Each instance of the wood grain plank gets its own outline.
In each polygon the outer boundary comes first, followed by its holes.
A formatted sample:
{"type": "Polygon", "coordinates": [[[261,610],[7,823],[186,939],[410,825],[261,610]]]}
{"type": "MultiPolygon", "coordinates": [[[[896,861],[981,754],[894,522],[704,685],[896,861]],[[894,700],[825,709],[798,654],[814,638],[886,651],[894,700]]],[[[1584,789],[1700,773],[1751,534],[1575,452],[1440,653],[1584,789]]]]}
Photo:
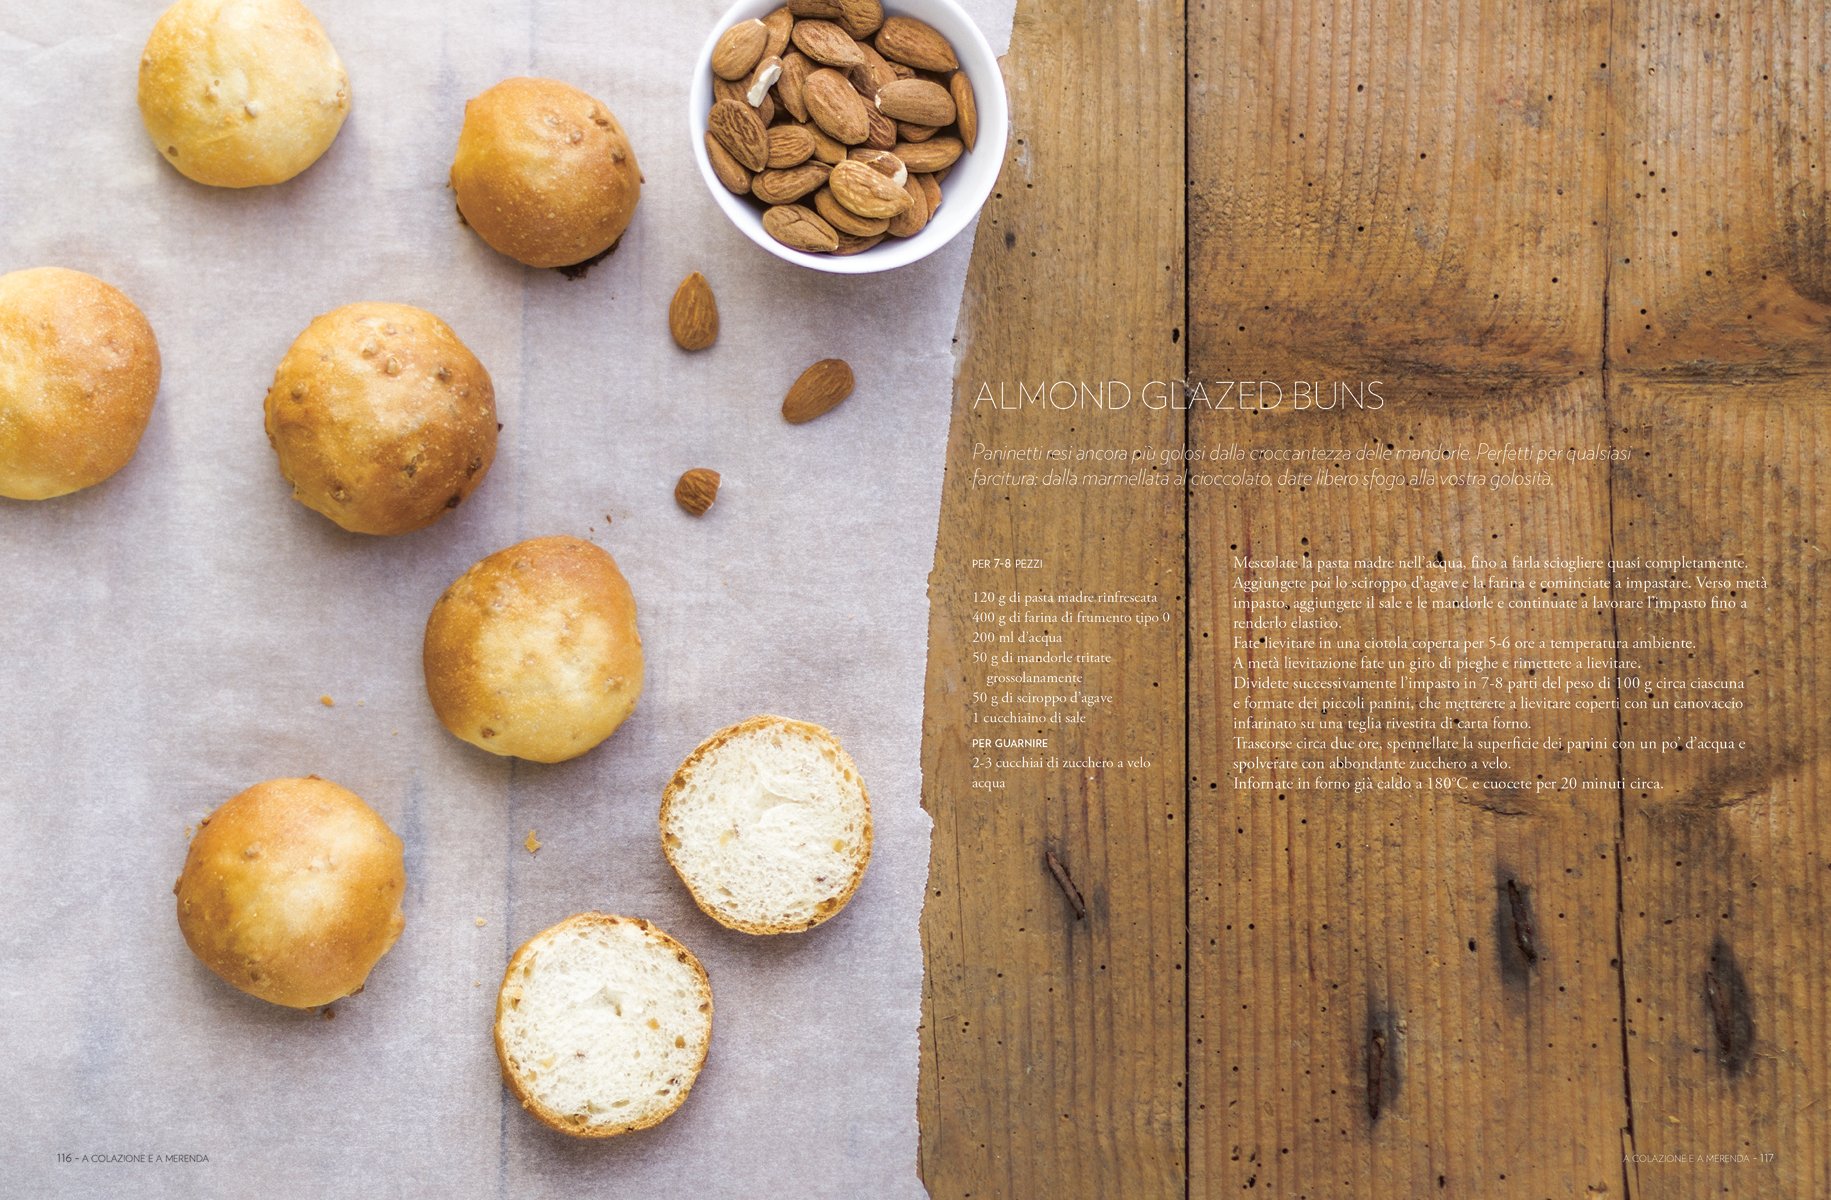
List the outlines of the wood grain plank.
{"type": "Polygon", "coordinates": [[[1286,6],[1224,0],[1197,5],[1190,19],[1191,267],[1204,285],[1191,301],[1207,362],[1246,362],[1268,350],[1300,365],[1400,371],[1494,382],[1593,375],[1600,358],[1604,144],[1607,24],[1598,5],[1571,2],[1519,5],[1482,0],[1311,0],[1286,6]]]}
{"type": "Polygon", "coordinates": [[[1831,843],[1824,797],[1831,775],[1831,690],[1823,663],[1831,507],[1818,473],[1831,444],[1831,206],[1825,176],[1831,168],[1831,9],[1776,0],[1670,4],[1643,1],[1617,6],[1619,144],[1611,182],[1610,401],[1616,441],[1634,453],[1615,473],[1614,538],[1623,557],[1742,557],[1770,588],[1743,592],[1751,609],[1623,613],[1623,634],[1696,642],[1655,664],[1654,678],[1740,679],[1746,711],[1651,710],[1630,723],[1641,739],[1745,740],[1748,750],[1731,753],[1636,751],[1624,756],[1625,773],[1667,785],[1626,793],[1624,955],[1635,1150],[1653,1158],[1637,1166],[1637,1195],[1789,1197],[1831,1195],[1830,1014],[1821,987],[1831,942],[1831,843]],[[1671,1161],[1677,1155],[1748,1155],[1745,1161],[1671,1161]]]}
{"type": "MultiPolygon", "coordinates": [[[[1616,543],[1622,557],[1741,558],[1769,587],[1734,590],[1750,609],[1622,612],[1622,637],[1692,643],[1653,655],[1644,679],[1646,700],[1741,699],[1743,711],[1669,709],[1624,714],[1624,734],[1637,742],[1744,742],[1744,751],[1637,749],[1624,753],[1625,777],[1664,785],[1627,791],[1623,929],[1635,1151],[1655,1158],[1636,1167],[1640,1196],[1791,1198],[1831,1194],[1831,1056],[1825,1041],[1831,1013],[1822,985],[1831,948],[1831,810],[1831,695],[1826,686],[1827,625],[1822,601],[1831,585],[1831,497],[1816,476],[1831,443],[1831,407],[1790,382],[1740,386],[1633,378],[1617,384],[1617,441],[1635,451],[1614,480],[1616,543]],[[1660,691],[1671,680],[1737,681],[1746,687],[1734,692],[1660,691]],[[1681,1155],[1745,1155],[1747,1160],[1673,1159],[1681,1155]]],[[[1733,579],[1743,572],[1674,570],[1654,573],[1733,579]]]]}
{"type": "Polygon", "coordinates": [[[1628,373],[1653,371],[1717,379],[1770,378],[1831,365],[1831,101],[1831,8],[1788,0],[1636,0],[1616,7],[1619,126],[1611,180],[1611,370],[1628,373]]]}
{"type": "MultiPolygon", "coordinates": [[[[1263,555],[1406,553],[1600,555],[1607,547],[1605,468],[1565,468],[1553,497],[1523,492],[1196,491],[1191,499],[1191,772],[1204,803],[1191,803],[1191,1192],[1353,1197],[1619,1194],[1624,1106],[1615,943],[1617,804],[1609,791],[1558,792],[1515,807],[1486,807],[1443,795],[1338,799],[1228,789],[1274,776],[1233,770],[1234,705],[1260,681],[1235,687],[1228,601],[1239,546],[1263,555]],[[1534,926],[1536,960],[1519,949],[1515,912],[1534,926]]],[[[1509,440],[1559,445],[1601,442],[1607,20],[1598,5],[1341,0],[1272,7],[1236,0],[1191,12],[1191,375],[1203,379],[1384,379],[1391,404],[1376,416],[1193,414],[1191,445],[1509,440]]],[[[1344,623],[1348,634],[1598,636],[1608,618],[1588,608],[1529,615],[1356,613],[1344,623]]],[[[1559,750],[1520,753],[1502,776],[1607,781],[1615,772],[1609,755],[1559,750]]],[[[1558,730],[1572,737],[1608,733],[1598,716],[1558,730]]]]}
{"type": "Polygon", "coordinates": [[[982,383],[1181,379],[1183,367],[1183,4],[1175,2],[1063,4],[1023,0],[1006,69],[1014,116],[1013,144],[997,194],[982,214],[963,314],[963,351],[934,574],[925,745],[925,800],[935,820],[930,896],[923,922],[927,969],[921,1114],[923,1179],[937,1200],[1002,1197],[1182,1197],[1184,1181],[1185,794],[1183,787],[1183,497],[1175,488],[1037,493],[972,488],[969,469],[974,442],[1074,446],[1094,441],[1181,446],[1181,414],[1135,410],[1093,429],[1060,412],[990,413],[971,404],[982,383]],[[1004,792],[974,792],[971,710],[974,590],[1154,589],[1175,618],[1149,631],[1069,631],[1074,650],[1114,657],[1088,671],[1087,686],[1115,697],[1058,744],[1060,759],[1144,749],[1156,760],[1145,770],[1007,772],[1004,792]],[[975,557],[1042,557],[1045,569],[1025,574],[974,572],[975,557]],[[1047,865],[1052,851],[1085,897],[1087,915],[1079,920],[1047,865]]]}

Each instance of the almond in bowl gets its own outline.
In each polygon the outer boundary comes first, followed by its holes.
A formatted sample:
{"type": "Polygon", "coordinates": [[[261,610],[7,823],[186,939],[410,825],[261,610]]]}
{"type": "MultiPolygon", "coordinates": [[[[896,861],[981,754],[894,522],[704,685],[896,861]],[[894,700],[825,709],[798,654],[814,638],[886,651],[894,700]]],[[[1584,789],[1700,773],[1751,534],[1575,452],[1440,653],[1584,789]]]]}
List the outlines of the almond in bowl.
{"type": "Polygon", "coordinates": [[[875,0],[796,0],[776,5],[754,1],[736,6],[706,44],[691,110],[701,170],[721,207],[748,236],[779,256],[826,272],[857,273],[887,269],[920,259],[966,228],[992,190],[1006,145],[1006,101],[995,58],[978,29],[953,0],[910,0],[889,10],[875,0]]]}

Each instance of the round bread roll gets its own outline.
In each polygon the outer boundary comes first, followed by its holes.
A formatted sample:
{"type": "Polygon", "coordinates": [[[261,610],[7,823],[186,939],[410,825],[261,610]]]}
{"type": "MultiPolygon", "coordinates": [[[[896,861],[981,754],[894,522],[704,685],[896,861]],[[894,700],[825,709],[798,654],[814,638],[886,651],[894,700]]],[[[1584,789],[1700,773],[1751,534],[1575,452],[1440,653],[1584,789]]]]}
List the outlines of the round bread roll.
{"type": "Polygon", "coordinates": [[[495,250],[532,267],[558,267],[578,264],[612,248],[628,227],[636,208],[643,179],[625,133],[607,107],[572,86],[549,79],[510,78],[468,102],[450,177],[462,218],[495,250]]]}
{"type": "Polygon", "coordinates": [[[133,458],[154,406],[162,365],[154,334],[141,312],[120,290],[79,271],[48,267],[23,270],[0,276],[0,496],[26,500],[48,499],[89,487],[111,477],[133,458]]]}
{"type": "Polygon", "coordinates": [[[402,842],[360,798],[340,786],[314,777],[270,780],[239,793],[206,818],[193,839],[175,891],[179,925],[189,947],[206,966],[236,988],[270,1002],[298,1009],[323,1005],[360,990],[374,965],[393,946],[405,923],[400,904],[405,884],[402,842]]]}
{"type": "Polygon", "coordinates": [[[340,59],[313,13],[297,0],[178,0],[158,20],[144,49],[140,66],[138,100],[145,128],[164,158],[188,178],[207,185],[240,188],[280,183],[304,171],[333,143],[349,110],[349,83],[340,59]]]}
{"type": "Polygon", "coordinates": [[[836,915],[856,892],[872,853],[872,825],[868,796],[852,760],[828,730],[810,723],[763,714],[713,734],[686,759],[665,789],[659,816],[664,853],[704,913],[730,928],[755,935],[804,931],[836,915]]]}
{"type": "Polygon", "coordinates": [[[681,1107],[705,1062],[712,1031],[712,992],[704,969],[685,947],[643,919],[582,912],[530,938],[510,960],[498,995],[494,1039],[505,1084],[531,1114],[553,1129],[579,1137],[603,1138],[654,1126],[681,1107]]]}
{"type": "Polygon", "coordinates": [[[433,606],[424,635],[423,664],[428,693],[439,720],[455,736],[492,753],[552,764],[586,753],[610,735],[634,709],[643,683],[643,657],[632,592],[611,556],[589,542],[565,535],[525,541],[484,558],[461,575],[433,606]]]}
{"type": "Polygon", "coordinates": [[[265,402],[266,431],[295,498],[351,532],[381,535],[403,534],[430,525],[467,498],[486,476],[495,456],[498,430],[492,382],[486,370],[440,318],[408,305],[369,302],[345,306],[315,319],[293,344],[280,364],[265,402]]]}

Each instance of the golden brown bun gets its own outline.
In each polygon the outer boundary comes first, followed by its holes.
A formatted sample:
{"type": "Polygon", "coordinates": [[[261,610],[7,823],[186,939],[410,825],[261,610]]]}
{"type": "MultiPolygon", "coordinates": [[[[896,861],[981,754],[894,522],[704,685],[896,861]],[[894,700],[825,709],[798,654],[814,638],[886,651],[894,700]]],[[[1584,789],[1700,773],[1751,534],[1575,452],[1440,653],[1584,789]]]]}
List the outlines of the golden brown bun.
{"type": "Polygon", "coordinates": [[[132,459],[149,419],[159,385],[162,364],[154,335],[141,311],[121,292],[91,275],[48,266],[0,275],[0,496],[34,501],[67,494],[106,480],[132,459]]]}
{"type": "Polygon", "coordinates": [[[402,842],[358,796],[326,780],[310,778],[269,780],[236,795],[205,820],[194,838],[175,890],[180,928],[189,947],[205,965],[236,988],[273,1003],[298,1008],[321,1006],[359,990],[377,961],[393,946],[405,923],[400,904],[405,884],[402,842]]]}
{"type": "Polygon", "coordinates": [[[297,0],[178,0],[158,19],[141,57],[138,99],[144,125],[163,157],[187,177],[207,185],[238,188],[280,183],[302,172],[320,157],[335,139],[349,109],[350,90],[341,61],[313,13],[297,0]]]}
{"type": "Polygon", "coordinates": [[[627,229],[639,200],[642,176],[624,131],[606,106],[568,84],[546,79],[512,78],[497,84],[468,103],[450,178],[463,219],[494,249],[533,267],[556,267],[577,264],[610,249],[627,229]]]}
{"type": "Polygon", "coordinates": [[[488,472],[494,458],[498,431],[492,383],[486,370],[440,318],[408,305],[370,302],[348,305],[316,318],[296,340],[280,364],[265,402],[266,430],[296,499],[352,532],[383,535],[406,533],[429,525],[467,498],[488,472]]]}
{"type": "Polygon", "coordinates": [[[643,659],[632,592],[611,556],[591,543],[566,535],[528,540],[481,559],[454,582],[434,606],[425,631],[423,665],[429,697],[440,721],[453,735],[492,753],[543,762],[560,762],[585,753],[607,738],[634,709],[643,683],[643,659]]]}

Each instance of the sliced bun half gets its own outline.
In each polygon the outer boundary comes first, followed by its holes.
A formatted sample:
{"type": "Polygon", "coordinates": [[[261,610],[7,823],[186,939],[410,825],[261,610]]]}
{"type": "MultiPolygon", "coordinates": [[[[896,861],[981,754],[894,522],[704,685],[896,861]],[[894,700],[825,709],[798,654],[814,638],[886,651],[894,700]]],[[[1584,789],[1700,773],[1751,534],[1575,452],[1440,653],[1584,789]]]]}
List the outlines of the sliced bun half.
{"type": "Polygon", "coordinates": [[[856,890],[871,856],[872,828],[868,797],[854,763],[832,735],[818,725],[765,714],[713,734],[686,759],[664,791],[659,820],[665,854],[703,911],[729,928],[756,934],[798,932],[823,922],[841,910],[856,890]]]}
{"type": "Polygon", "coordinates": [[[652,1127],[681,1106],[703,1066],[712,1033],[712,997],[708,979],[698,960],[678,942],[643,919],[582,912],[530,938],[511,958],[498,996],[494,1041],[507,1087],[530,1113],[551,1128],[579,1137],[601,1138],[652,1127]]]}

